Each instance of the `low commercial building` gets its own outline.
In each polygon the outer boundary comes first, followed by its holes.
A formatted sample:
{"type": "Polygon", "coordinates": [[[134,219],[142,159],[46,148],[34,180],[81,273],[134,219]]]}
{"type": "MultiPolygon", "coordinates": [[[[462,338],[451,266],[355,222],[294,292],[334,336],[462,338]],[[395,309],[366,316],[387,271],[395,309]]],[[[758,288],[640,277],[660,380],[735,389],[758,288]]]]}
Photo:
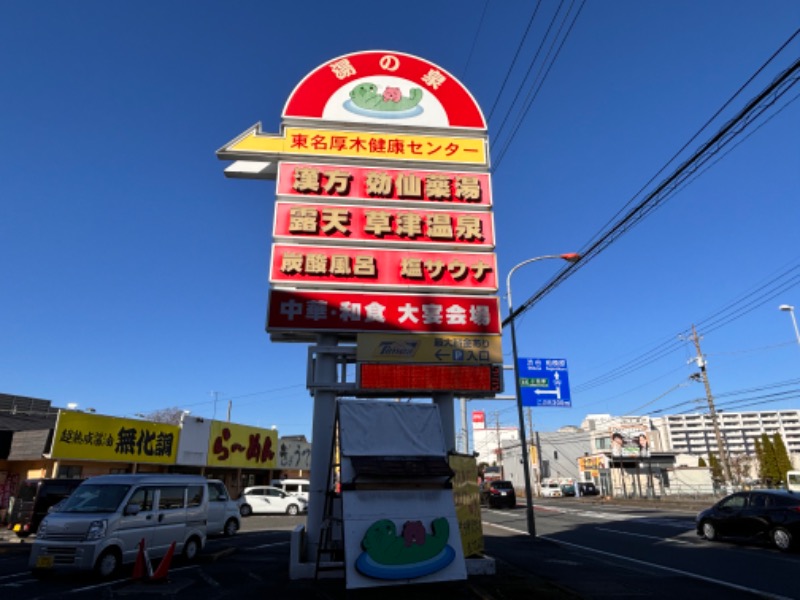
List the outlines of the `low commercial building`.
{"type": "Polygon", "coordinates": [[[23,479],[48,477],[85,478],[103,474],[152,472],[199,474],[224,481],[234,498],[246,487],[286,477],[309,477],[312,446],[301,436],[278,437],[278,431],[182,414],[179,424],[173,424],[54,408],[49,401],[0,394],[0,522],[5,519],[9,503],[23,479]]]}

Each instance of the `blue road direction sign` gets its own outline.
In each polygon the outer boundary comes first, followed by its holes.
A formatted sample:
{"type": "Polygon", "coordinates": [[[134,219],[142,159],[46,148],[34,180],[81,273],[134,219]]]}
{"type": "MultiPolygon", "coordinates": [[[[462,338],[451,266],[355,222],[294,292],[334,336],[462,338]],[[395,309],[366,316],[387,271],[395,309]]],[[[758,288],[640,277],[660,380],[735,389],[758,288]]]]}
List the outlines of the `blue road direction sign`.
{"type": "Polygon", "coordinates": [[[518,358],[518,372],[521,394],[522,406],[549,407],[571,407],[567,363],[566,359],[518,358]]]}

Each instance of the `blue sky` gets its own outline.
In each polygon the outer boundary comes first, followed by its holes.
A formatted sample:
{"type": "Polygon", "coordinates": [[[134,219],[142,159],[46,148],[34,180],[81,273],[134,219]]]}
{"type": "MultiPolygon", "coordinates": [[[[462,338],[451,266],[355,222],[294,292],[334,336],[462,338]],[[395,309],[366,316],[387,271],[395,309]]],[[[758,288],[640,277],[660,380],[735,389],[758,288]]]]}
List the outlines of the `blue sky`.
{"type": "MultiPolygon", "coordinates": [[[[392,11],[372,2],[58,2],[6,2],[0,24],[0,135],[0,282],[0,390],[123,417],[178,406],[201,416],[224,418],[229,399],[234,421],[311,436],[312,401],[305,388],[306,344],[272,344],[264,330],[275,183],[226,179],[215,151],[259,120],[266,132],[278,132],[284,101],[304,76],[331,58],[356,51],[385,49],[417,55],[453,73],[471,91],[489,119],[497,251],[502,282],[513,265],[535,256],[581,250],[671,159],[800,26],[800,3],[787,1],[588,1],[584,5],[543,1],[526,42],[522,42],[534,5],[529,2],[409,2],[392,11]],[[524,75],[558,6],[580,14],[526,113],[510,101],[518,90],[527,95],[524,75]]],[[[534,426],[545,431],[580,422],[586,414],[690,410],[704,389],[687,381],[695,348],[687,340],[642,368],[617,370],[699,324],[712,390],[724,410],[798,408],[800,353],[790,319],[777,305],[800,305],[797,191],[800,187],[800,104],[796,85],[778,103],[782,108],[658,209],[528,310],[517,322],[519,356],[567,358],[574,407],[534,409],[534,426]],[[729,320],[731,306],[747,307],[729,320]],[[753,397],[740,405],[723,403],[753,397]]],[[[800,39],[794,39],[681,155],[684,159],[800,55],[800,39]]],[[[547,260],[518,270],[512,283],[515,305],[537,292],[562,266],[547,260]]],[[[513,401],[469,401],[469,410],[486,410],[488,421],[513,426],[517,419],[513,401]]],[[[504,338],[507,365],[511,363],[510,341],[504,338]]]]}

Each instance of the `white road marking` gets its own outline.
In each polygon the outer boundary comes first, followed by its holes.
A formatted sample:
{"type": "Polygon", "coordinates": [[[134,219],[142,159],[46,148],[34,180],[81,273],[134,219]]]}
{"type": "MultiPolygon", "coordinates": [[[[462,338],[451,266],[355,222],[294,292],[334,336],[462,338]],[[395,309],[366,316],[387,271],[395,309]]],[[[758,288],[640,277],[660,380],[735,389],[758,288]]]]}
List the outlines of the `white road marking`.
{"type": "Polygon", "coordinates": [[[598,527],[597,530],[604,531],[627,536],[656,540],[660,542],[666,542],[678,544],[693,545],[692,543],[684,540],[669,538],[664,538],[659,536],[655,536],[633,533],[614,529],[598,527]]]}
{"type": "Polygon", "coordinates": [[[283,541],[285,542],[280,542],[255,546],[244,548],[246,550],[255,550],[273,547],[289,545],[290,541],[283,541]]]}

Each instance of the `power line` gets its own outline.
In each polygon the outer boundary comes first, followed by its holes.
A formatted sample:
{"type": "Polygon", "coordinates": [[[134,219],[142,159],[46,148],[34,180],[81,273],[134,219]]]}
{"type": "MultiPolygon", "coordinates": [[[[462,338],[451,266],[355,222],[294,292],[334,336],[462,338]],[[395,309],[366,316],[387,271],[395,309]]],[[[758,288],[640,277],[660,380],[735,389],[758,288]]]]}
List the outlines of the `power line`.
{"type": "Polygon", "coordinates": [[[492,172],[496,173],[503,159],[519,131],[520,127],[532,105],[538,95],[557,60],[565,43],[571,32],[585,4],[585,0],[581,0],[581,3],[554,53],[552,60],[547,60],[555,46],[573,7],[574,1],[570,6],[562,21],[558,31],[552,42],[542,65],[537,75],[537,80],[541,74],[541,78],[537,86],[535,79],[528,92],[522,112],[517,119],[511,134],[498,153],[494,154],[492,172]]]}
{"type": "Polygon", "coordinates": [[[476,45],[479,33],[482,28],[486,14],[489,4],[489,0],[485,0],[484,5],[478,25],[475,35],[474,34],[473,39],[462,73],[462,78],[466,73],[471,62],[472,58],[476,45]]]}
{"type": "Polygon", "coordinates": [[[800,59],[798,59],[752,99],[729,121],[708,140],[640,202],[595,241],[591,242],[580,251],[582,258],[576,262],[568,264],[537,292],[507,316],[503,322],[503,326],[527,310],[571,276],[666,201],[696,170],[738,136],[794,86],[799,81],[797,73],[800,69],[800,59]]]}
{"type": "MultiPolygon", "coordinates": [[[[528,22],[526,30],[517,48],[514,56],[507,72],[488,115],[487,121],[491,121],[495,110],[500,99],[502,97],[512,72],[517,63],[519,56],[532,27],[542,2],[537,2],[535,7],[528,22]]],[[[534,62],[538,55],[538,51],[534,58],[534,62]]]]}
{"type": "MultiPolygon", "coordinates": [[[[800,284],[800,257],[796,257],[794,264],[758,283],[754,289],[748,291],[742,296],[732,301],[698,322],[698,329],[705,334],[709,333],[740,318],[746,314],[771,301],[788,290],[800,284]]],[[[671,336],[661,343],[603,374],[573,387],[574,392],[579,393],[604,385],[660,360],[672,354],[685,345],[689,332],[686,328],[675,336],[671,336]]]]}

